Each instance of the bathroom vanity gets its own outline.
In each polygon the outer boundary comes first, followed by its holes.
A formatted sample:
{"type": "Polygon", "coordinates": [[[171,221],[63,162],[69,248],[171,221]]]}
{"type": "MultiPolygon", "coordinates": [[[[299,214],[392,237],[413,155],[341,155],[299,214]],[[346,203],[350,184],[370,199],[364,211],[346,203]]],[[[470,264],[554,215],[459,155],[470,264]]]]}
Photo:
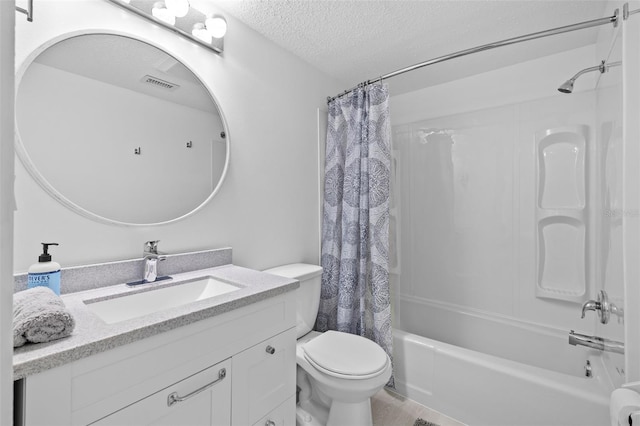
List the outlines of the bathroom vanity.
{"type": "Polygon", "coordinates": [[[180,288],[178,282],[189,282],[203,275],[236,285],[238,290],[149,314],[108,323],[88,308],[88,301],[117,299],[141,294],[140,290],[118,285],[65,295],[63,300],[76,319],[76,329],[71,337],[47,344],[32,345],[17,349],[14,356],[14,372],[19,382],[17,398],[20,402],[17,419],[20,425],[113,425],[134,424],[263,425],[295,425],[295,352],[296,332],[295,290],[298,285],[297,281],[229,265],[224,266],[177,274],[167,283],[147,284],[158,288],[144,291],[151,293],[166,285],[180,288]]]}

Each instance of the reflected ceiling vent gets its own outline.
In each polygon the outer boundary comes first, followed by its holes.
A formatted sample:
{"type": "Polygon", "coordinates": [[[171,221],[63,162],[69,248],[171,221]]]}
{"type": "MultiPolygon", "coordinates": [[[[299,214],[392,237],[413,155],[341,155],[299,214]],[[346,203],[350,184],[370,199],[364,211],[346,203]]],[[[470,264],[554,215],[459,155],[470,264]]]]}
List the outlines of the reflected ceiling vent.
{"type": "Polygon", "coordinates": [[[160,79],[149,75],[145,75],[141,80],[143,82],[154,86],[160,88],[171,91],[175,90],[180,87],[179,85],[160,79]]]}

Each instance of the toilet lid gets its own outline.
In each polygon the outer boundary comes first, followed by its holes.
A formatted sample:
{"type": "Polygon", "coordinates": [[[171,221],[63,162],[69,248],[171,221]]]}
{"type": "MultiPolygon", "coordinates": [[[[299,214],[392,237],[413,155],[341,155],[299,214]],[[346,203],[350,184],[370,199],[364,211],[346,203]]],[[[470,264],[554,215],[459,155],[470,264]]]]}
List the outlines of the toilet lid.
{"type": "Polygon", "coordinates": [[[330,375],[349,376],[356,378],[362,378],[375,376],[385,369],[389,361],[387,354],[378,344],[361,336],[335,331],[327,331],[302,346],[305,356],[310,363],[330,375]]]}

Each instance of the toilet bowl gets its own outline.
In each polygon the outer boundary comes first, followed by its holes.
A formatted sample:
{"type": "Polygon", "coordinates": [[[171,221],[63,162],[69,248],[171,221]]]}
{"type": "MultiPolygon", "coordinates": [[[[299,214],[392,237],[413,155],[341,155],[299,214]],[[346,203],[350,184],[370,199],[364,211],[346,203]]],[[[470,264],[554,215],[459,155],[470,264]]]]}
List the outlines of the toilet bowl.
{"type": "Polygon", "coordinates": [[[316,319],[320,297],[320,284],[322,268],[316,265],[292,264],[270,269],[265,272],[300,280],[300,288],[296,290],[297,308],[297,326],[298,338],[296,348],[298,399],[296,414],[296,424],[302,426],[335,426],[339,425],[360,426],[372,426],[370,397],[379,391],[391,377],[391,362],[385,351],[374,342],[361,336],[335,331],[329,331],[322,333],[311,331],[316,319]]]}
{"type": "Polygon", "coordinates": [[[301,399],[299,408],[303,410],[307,407],[313,407],[307,411],[316,411],[316,417],[327,421],[322,421],[317,424],[336,425],[372,425],[370,398],[382,388],[391,376],[391,363],[386,353],[375,343],[363,337],[335,331],[328,331],[324,333],[313,332],[311,338],[297,344],[296,355],[298,367],[306,373],[310,381],[312,390],[306,401],[301,399]]]}

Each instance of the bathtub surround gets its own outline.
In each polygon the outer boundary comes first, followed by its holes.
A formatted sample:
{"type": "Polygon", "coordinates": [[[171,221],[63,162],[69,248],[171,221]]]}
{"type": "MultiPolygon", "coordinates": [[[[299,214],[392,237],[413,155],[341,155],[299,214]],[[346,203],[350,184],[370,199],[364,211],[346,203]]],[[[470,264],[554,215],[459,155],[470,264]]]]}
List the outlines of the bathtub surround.
{"type": "MultiPolygon", "coordinates": [[[[376,342],[392,357],[392,337],[388,263],[389,259],[389,244],[388,240],[389,210],[390,146],[390,123],[388,103],[388,89],[386,84],[372,84],[358,89],[346,96],[332,100],[329,104],[325,169],[324,207],[322,231],[322,290],[316,329],[320,331],[335,330],[364,336],[376,342]]],[[[393,387],[393,375],[388,384],[393,387]]]]}
{"type": "Polygon", "coordinates": [[[624,290],[622,283],[633,277],[638,262],[623,265],[624,255],[637,258],[636,237],[628,250],[624,245],[625,238],[636,234],[637,216],[606,214],[610,212],[634,211],[638,186],[635,144],[628,150],[622,137],[622,95],[630,92],[622,86],[621,73],[631,64],[622,56],[622,67],[613,67],[596,81],[591,74],[580,77],[572,94],[559,94],[555,88],[569,76],[601,59],[614,63],[621,59],[619,34],[635,23],[626,21],[616,28],[604,27],[599,30],[598,43],[395,97],[391,100],[394,122],[394,162],[397,166],[392,223],[397,223],[398,234],[390,236],[400,249],[398,265],[392,268],[397,335],[394,345],[399,374],[396,379],[400,391],[429,406],[472,424],[605,425],[609,393],[633,376],[626,375],[624,356],[567,345],[569,330],[622,341],[622,330],[635,327],[635,309],[627,297],[636,293],[637,282],[624,290]],[[581,304],[605,287],[615,305],[630,307],[634,313],[621,320],[598,326],[594,315],[581,319],[581,304]],[[559,176],[570,168],[566,165],[552,171],[559,149],[576,156],[571,175],[559,176]],[[567,198],[571,191],[552,193],[568,180],[578,198],[567,198]],[[498,400],[509,410],[491,410],[485,396],[498,400]],[[552,191],[536,192],[556,171],[552,191]],[[518,402],[537,399],[536,413],[518,402]],[[463,388],[448,385],[458,377],[466,383],[463,388]],[[543,146],[545,136],[558,136],[558,140],[543,146]],[[626,152],[633,158],[626,173],[626,152]],[[554,226],[545,227],[547,218],[554,226]]]}

